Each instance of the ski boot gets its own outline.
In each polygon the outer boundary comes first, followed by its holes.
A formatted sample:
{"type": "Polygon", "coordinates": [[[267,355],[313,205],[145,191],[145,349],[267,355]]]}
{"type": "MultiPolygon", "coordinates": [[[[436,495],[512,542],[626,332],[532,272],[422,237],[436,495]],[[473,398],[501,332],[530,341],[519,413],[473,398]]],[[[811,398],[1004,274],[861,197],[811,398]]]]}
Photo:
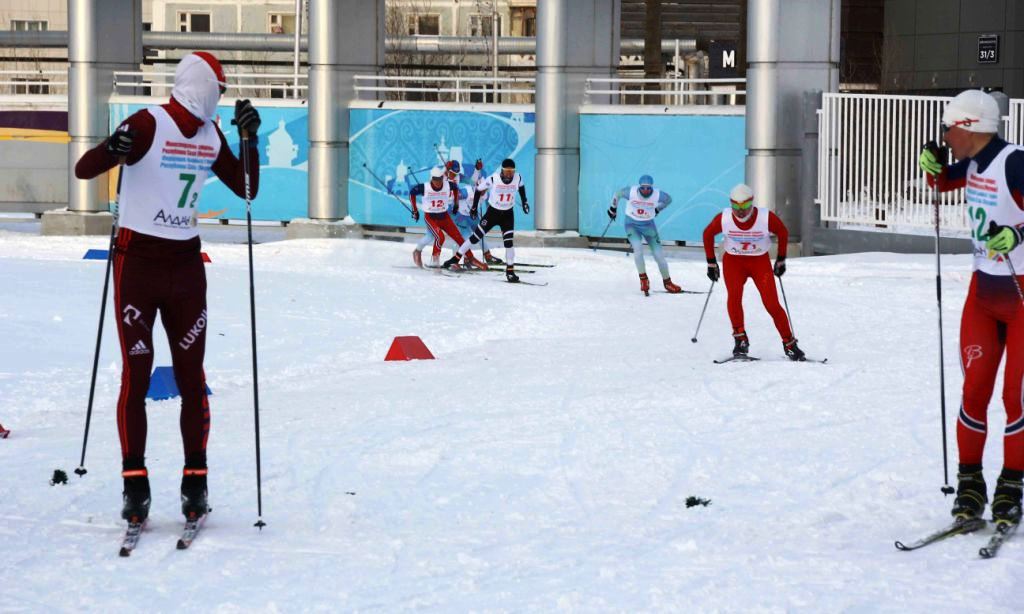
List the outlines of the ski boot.
{"type": "Polygon", "coordinates": [[[666,291],[671,294],[682,293],[682,288],[678,285],[673,283],[670,278],[663,278],[663,284],[666,291]]]}
{"type": "Polygon", "coordinates": [[[488,270],[488,265],[474,256],[471,251],[467,251],[465,255],[471,265],[476,268],[484,271],[488,270]]]}
{"type": "Polygon", "coordinates": [[[784,343],[784,351],[786,356],[792,361],[806,361],[805,354],[798,346],[796,338],[793,338],[784,343]]]}
{"type": "Polygon", "coordinates": [[[441,264],[441,268],[445,269],[456,270],[460,270],[459,259],[460,261],[460,255],[456,254],[441,264]]]}
{"type": "Polygon", "coordinates": [[[421,250],[414,250],[413,254],[413,260],[415,265],[420,268],[423,268],[422,255],[421,250]]]}
{"type": "Polygon", "coordinates": [[[150,508],[151,496],[148,473],[142,461],[133,461],[129,459],[125,461],[122,473],[124,485],[123,496],[123,505],[121,517],[131,523],[140,523],[146,520],[150,508]]]}
{"type": "Polygon", "coordinates": [[[749,341],[747,335],[743,332],[734,334],[734,341],[733,356],[739,358],[744,358],[748,357],[749,347],[749,341]]]}
{"type": "Polygon", "coordinates": [[[650,284],[649,278],[646,273],[639,273],[640,282],[640,286],[641,292],[643,292],[645,296],[649,296],[650,284]]]}
{"type": "Polygon", "coordinates": [[[955,518],[965,520],[971,520],[982,517],[987,500],[987,489],[980,464],[972,466],[961,466],[957,476],[958,481],[957,494],[951,514],[955,518]]]}
{"type": "Polygon", "coordinates": [[[1024,472],[1004,469],[997,481],[991,506],[993,521],[997,523],[1019,523],[1022,515],[1022,487],[1024,487],[1024,472]]]}
{"type": "Polygon", "coordinates": [[[483,252],[484,262],[489,265],[501,265],[506,263],[499,258],[493,256],[489,250],[483,252]]]}
{"type": "Polygon", "coordinates": [[[187,520],[193,520],[202,516],[209,511],[207,503],[207,469],[184,467],[181,488],[181,496],[182,512],[187,520]]]}
{"type": "Polygon", "coordinates": [[[521,279],[515,274],[513,266],[510,265],[506,267],[505,276],[506,274],[506,281],[510,283],[518,283],[521,279]]]}

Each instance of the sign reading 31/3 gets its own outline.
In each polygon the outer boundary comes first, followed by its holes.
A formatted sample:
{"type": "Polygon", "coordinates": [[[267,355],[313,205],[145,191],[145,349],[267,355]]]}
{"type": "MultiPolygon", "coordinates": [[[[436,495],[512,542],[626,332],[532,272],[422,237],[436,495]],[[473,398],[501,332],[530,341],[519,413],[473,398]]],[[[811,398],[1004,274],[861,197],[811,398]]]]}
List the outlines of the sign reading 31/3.
{"type": "Polygon", "coordinates": [[[998,63],[999,59],[999,35],[995,34],[978,35],[978,63],[983,64],[991,64],[998,63]]]}

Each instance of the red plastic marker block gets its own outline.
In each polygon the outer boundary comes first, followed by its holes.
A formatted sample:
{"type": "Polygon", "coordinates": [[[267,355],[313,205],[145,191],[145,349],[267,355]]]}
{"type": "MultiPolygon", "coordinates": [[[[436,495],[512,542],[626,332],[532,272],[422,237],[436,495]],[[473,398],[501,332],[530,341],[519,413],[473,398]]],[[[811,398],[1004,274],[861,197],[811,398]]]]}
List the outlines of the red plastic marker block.
{"type": "Polygon", "coordinates": [[[10,432],[9,430],[4,429],[4,428],[1,423],[0,426],[0,438],[4,438],[5,439],[9,436],[10,432]]]}
{"type": "Polygon", "coordinates": [[[418,336],[400,336],[395,338],[385,358],[385,361],[430,359],[436,359],[418,336]]]}
{"type": "Polygon", "coordinates": [[[212,262],[209,256],[206,252],[201,252],[201,256],[204,263],[210,263],[212,262]]]}

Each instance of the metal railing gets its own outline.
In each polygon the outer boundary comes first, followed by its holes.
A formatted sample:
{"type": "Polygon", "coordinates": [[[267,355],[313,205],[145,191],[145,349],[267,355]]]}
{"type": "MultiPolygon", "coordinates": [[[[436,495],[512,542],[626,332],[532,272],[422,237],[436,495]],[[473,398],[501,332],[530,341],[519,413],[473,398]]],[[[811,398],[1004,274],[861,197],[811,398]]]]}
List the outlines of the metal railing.
{"type": "MultiPolygon", "coordinates": [[[[839,93],[825,93],[819,114],[818,191],[816,202],[820,204],[822,221],[881,227],[895,232],[901,229],[934,227],[934,199],[936,195],[918,166],[918,157],[923,143],[941,140],[940,123],[943,109],[950,97],[905,96],[839,93]]],[[[948,231],[968,231],[964,190],[957,190],[939,195],[941,226],[948,231]]]]}
{"type": "Polygon", "coordinates": [[[408,75],[400,76],[378,75],[355,75],[355,88],[358,97],[362,92],[371,93],[370,99],[406,100],[450,102],[488,102],[533,103],[535,93],[535,77],[449,76],[408,75]]]}
{"type": "Polygon", "coordinates": [[[68,84],[67,79],[68,75],[67,70],[10,69],[12,70],[0,70],[0,93],[15,95],[45,95],[66,94],[68,84]]]}
{"type": "MultiPolygon", "coordinates": [[[[308,73],[262,73],[234,72],[225,74],[227,81],[227,89],[225,95],[240,97],[267,98],[305,98],[308,90],[308,73]]],[[[169,95],[173,86],[174,72],[158,71],[114,71],[113,76],[114,94],[157,96],[169,95]]]]}
{"type": "Polygon", "coordinates": [[[745,85],[747,80],[740,78],[717,79],[703,78],[665,78],[661,79],[616,77],[587,78],[584,95],[584,102],[589,104],[595,95],[612,96],[612,104],[645,104],[678,106],[699,104],[710,105],[733,105],[742,104],[738,98],[746,94],[745,85]]]}

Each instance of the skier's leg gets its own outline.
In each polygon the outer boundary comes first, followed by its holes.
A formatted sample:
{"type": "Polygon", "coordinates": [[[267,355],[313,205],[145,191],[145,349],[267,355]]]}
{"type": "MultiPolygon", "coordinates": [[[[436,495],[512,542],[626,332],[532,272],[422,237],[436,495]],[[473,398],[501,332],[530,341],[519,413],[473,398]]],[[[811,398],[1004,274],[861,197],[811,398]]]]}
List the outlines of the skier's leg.
{"type": "Polygon", "coordinates": [[[636,225],[630,223],[628,219],[625,224],[626,236],[629,243],[633,251],[634,261],[635,266],[639,274],[646,274],[643,247],[643,240],[642,235],[639,229],[636,225]]]}
{"type": "Polygon", "coordinates": [[[122,456],[125,466],[138,469],[144,467],[147,433],[147,421],[145,403],[150,381],[153,359],[152,327],[155,321],[159,297],[154,295],[154,290],[159,284],[155,277],[160,277],[162,272],[142,258],[128,256],[120,251],[115,251],[113,267],[115,320],[120,343],[122,362],[121,386],[116,409],[116,416],[122,456]]]}
{"type": "Polygon", "coordinates": [[[728,253],[723,255],[722,262],[722,272],[727,291],[727,309],[732,327],[734,336],[745,333],[744,322],[744,314],[742,305],[743,287],[748,277],[746,262],[751,257],[745,256],[736,256],[728,253]]]}
{"type": "Polygon", "coordinates": [[[184,450],[186,467],[206,468],[206,450],[210,427],[210,412],[203,366],[207,325],[206,282],[204,264],[197,254],[195,258],[174,268],[172,293],[167,306],[161,310],[161,318],[168,337],[175,377],[181,397],[180,427],[184,450]]]}
{"type": "Polygon", "coordinates": [[[1006,329],[1006,360],[1004,372],[1003,402],[1007,415],[1004,439],[1004,469],[1017,470],[1024,470],[1024,408],[1022,404],[1024,400],[1024,347],[1024,308],[1018,300],[1014,315],[1007,318],[1006,329]]]}
{"type": "Polygon", "coordinates": [[[425,214],[425,220],[428,228],[434,239],[432,254],[432,264],[436,265],[440,255],[443,244],[445,239],[444,234],[439,225],[439,220],[434,219],[433,214],[425,214]]]}
{"type": "Polygon", "coordinates": [[[987,431],[987,411],[1004,348],[1005,338],[999,322],[988,311],[977,295],[977,272],[972,279],[961,318],[960,339],[960,360],[964,376],[962,400],[957,427],[957,439],[960,468],[965,465],[981,467],[987,431]]]}
{"type": "Polygon", "coordinates": [[[652,221],[650,227],[644,231],[644,235],[650,248],[652,254],[657,263],[662,278],[670,280],[670,274],[668,265],[665,257],[663,248],[660,242],[660,237],[656,227],[652,221]]]}
{"type": "Polygon", "coordinates": [[[778,293],[775,282],[770,258],[768,254],[758,256],[748,257],[751,268],[751,275],[762,299],[763,304],[771,317],[784,343],[791,341],[793,336],[790,324],[785,310],[779,300],[778,293]]]}

